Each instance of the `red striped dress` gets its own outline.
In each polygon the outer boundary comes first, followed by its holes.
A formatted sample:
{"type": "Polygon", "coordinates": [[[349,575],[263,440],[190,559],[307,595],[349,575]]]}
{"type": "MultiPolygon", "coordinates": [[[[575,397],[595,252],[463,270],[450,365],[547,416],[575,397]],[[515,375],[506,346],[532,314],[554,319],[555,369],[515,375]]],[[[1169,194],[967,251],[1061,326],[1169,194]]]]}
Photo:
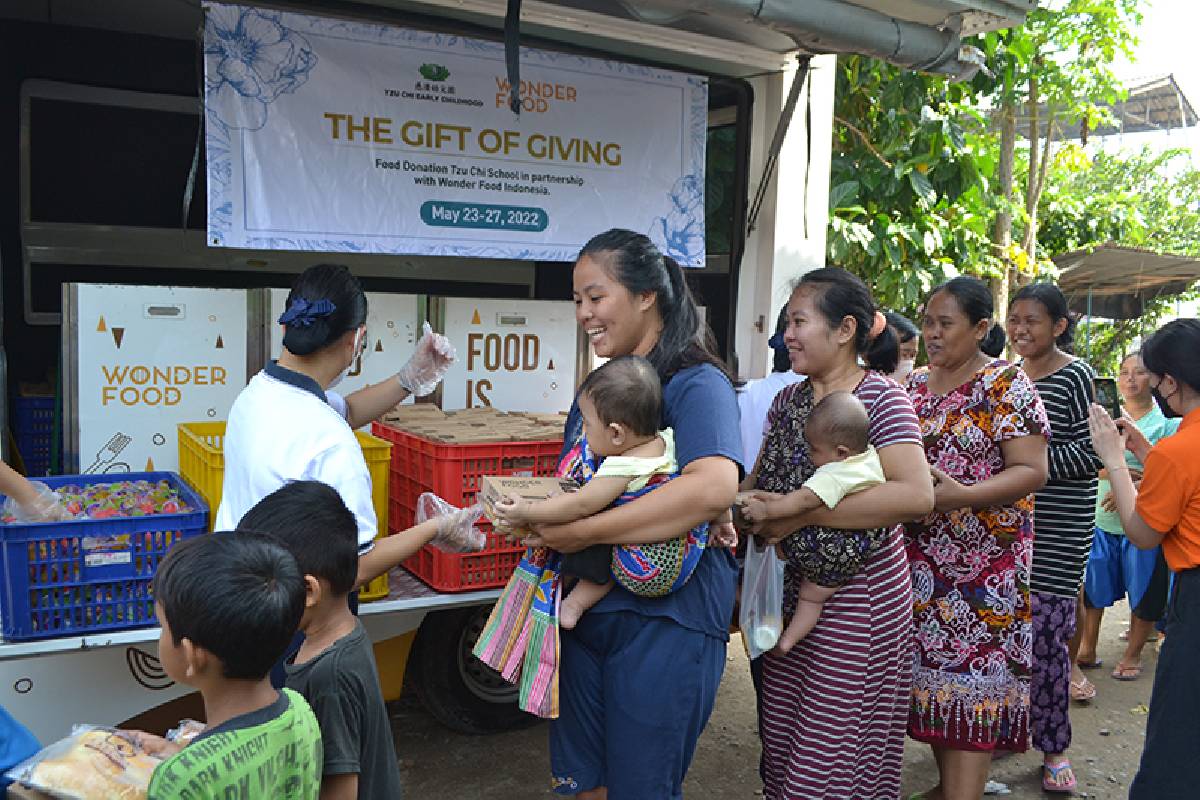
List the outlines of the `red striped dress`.
{"type": "MultiPolygon", "coordinates": [[[[898,797],[912,673],[912,599],[911,582],[900,526],[894,527],[870,559],[865,569],[827,601],[816,626],[808,636],[785,656],[764,655],[762,691],[762,770],[767,800],[894,800],[898,797]]],[[[768,415],[757,487],[774,492],[793,492],[815,471],[803,437],[803,425],[814,404],[811,387],[806,381],[781,390],[768,415]]],[[[854,392],[869,411],[871,444],[880,449],[899,443],[921,444],[918,422],[907,394],[890,379],[869,372],[854,392]]],[[[785,591],[785,618],[794,611],[799,575],[788,567],[785,591]]]]}

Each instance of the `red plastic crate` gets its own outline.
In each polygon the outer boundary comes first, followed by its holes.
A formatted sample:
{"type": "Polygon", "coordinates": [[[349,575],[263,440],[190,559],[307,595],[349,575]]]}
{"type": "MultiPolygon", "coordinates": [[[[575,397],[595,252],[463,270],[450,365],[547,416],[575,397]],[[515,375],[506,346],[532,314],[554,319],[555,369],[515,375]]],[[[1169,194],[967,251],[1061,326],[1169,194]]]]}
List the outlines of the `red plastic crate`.
{"type": "MultiPolygon", "coordinates": [[[[556,472],[562,441],[508,442],[444,445],[376,421],[371,428],[374,435],[392,443],[389,507],[389,528],[393,533],[413,526],[417,497],[425,491],[433,492],[454,506],[465,507],[475,503],[483,476],[551,476],[556,472]]],[[[493,532],[485,519],[478,526],[488,536],[484,551],[467,554],[452,554],[427,546],[402,565],[434,589],[447,592],[479,590],[504,586],[522,557],[525,548],[511,545],[506,538],[493,532]]]]}

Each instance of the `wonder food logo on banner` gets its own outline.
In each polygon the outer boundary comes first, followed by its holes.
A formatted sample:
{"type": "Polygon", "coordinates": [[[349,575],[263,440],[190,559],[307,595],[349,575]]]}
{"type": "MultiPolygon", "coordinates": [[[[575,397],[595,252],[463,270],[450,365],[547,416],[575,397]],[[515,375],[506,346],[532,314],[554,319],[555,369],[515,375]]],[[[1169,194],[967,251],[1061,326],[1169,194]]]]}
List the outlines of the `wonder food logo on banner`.
{"type": "MultiPolygon", "coordinates": [[[[578,89],[572,85],[552,82],[521,79],[519,83],[522,110],[526,112],[545,113],[550,109],[552,102],[576,103],[578,96],[578,89]]],[[[496,108],[508,108],[511,84],[507,78],[495,76],[497,91],[495,100],[496,108]]]]}

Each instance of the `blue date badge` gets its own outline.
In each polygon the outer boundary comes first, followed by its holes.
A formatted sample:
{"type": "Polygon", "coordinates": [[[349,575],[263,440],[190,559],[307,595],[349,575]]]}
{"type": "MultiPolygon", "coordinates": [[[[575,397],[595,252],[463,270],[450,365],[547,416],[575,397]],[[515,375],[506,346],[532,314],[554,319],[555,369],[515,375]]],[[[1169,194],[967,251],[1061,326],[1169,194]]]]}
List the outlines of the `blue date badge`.
{"type": "Polygon", "coordinates": [[[511,230],[523,232],[542,232],[548,227],[548,213],[542,208],[432,200],[423,203],[420,208],[421,221],[428,226],[479,229],[511,230]]]}

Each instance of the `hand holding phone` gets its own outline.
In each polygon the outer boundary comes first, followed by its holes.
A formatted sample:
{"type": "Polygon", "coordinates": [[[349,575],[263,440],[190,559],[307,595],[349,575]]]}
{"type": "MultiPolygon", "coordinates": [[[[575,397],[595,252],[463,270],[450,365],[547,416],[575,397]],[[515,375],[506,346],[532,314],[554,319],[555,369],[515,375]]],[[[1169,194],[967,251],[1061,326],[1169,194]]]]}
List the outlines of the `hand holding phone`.
{"type": "Polygon", "coordinates": [[[1106,410],[1112,419],[1117,420],[1122,416],[1116,380],[1110,377],[1097,377],[1093,379],[1095,402],[1106,410]]]}

